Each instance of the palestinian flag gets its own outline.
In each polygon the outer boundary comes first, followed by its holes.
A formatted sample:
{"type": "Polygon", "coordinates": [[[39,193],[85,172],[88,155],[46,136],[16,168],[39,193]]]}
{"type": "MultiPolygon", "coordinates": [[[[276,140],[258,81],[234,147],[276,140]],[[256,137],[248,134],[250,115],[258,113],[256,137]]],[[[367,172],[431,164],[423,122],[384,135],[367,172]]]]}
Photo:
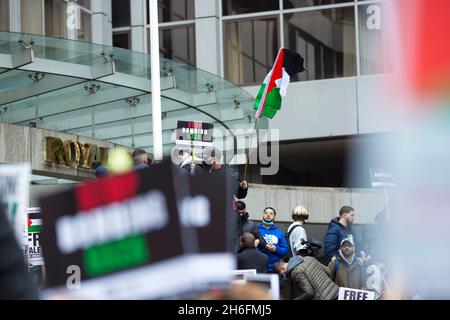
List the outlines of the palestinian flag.
{"type": "Polygon", "coordinates": [[[294,76],[296,73],[305,71],[303,65],[304,59],[297,53],[284,48],[280,48],[273,67],[264,80],[263,84],[261,86],[254,103],[254,108],[256,112],[255,116],[257,120],[262,116],[272,119],[281,107],[282,97],[286,96],[287,87],[290,81],[290,77],[294,76]]]}

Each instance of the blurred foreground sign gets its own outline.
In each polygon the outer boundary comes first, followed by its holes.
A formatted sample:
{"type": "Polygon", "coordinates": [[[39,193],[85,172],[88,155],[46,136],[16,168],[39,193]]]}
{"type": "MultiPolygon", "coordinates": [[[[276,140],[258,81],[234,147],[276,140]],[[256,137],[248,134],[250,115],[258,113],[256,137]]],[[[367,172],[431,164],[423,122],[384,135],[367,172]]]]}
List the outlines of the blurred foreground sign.
{"type": "MultiPolygon", "coordinates": [[[[189,188],[189,175],[182,175],[170,162],[164,162],[145,169],[100,179],[78,186],[73,190],[40,199],[43,213],[43,228],[41,234],[47,271],[48,286],[55,289],[58,293],[70,294],[77,298],[112,299],[146,299],[170,297],[188,292],[198,287],[198,283],[204,279],[204,269],[220,268],[221,264],[216,260],[197,268],[190,267],[199,259],[198,238],[195,230],[196,226],[208,227],[215,219],[210,209],[213,203],[219,207],[225,207],[225,200],[214,203],[214,199],[225,197],[216,192],[202,198],[192,197],[189,188]]],[[[207,240],[222,243],[226,241],[225,235],[217,232],[207,240]]],[[[209,177],[218,185],[226,183],[218,178],[209,177]]],[[[221,245],[216,251],[224,250],[227,246],[221,245]]]]}
{"type": "Polygon", "coordinates": [[[26,247],[28,245],[27,232],[27,219],[26,208],[28,207],[31,172],[31,168],[27,165],[16,165],[2,164],[0,167],[0,202],[14,229],[19,243],[22,247],[26,247]]]}

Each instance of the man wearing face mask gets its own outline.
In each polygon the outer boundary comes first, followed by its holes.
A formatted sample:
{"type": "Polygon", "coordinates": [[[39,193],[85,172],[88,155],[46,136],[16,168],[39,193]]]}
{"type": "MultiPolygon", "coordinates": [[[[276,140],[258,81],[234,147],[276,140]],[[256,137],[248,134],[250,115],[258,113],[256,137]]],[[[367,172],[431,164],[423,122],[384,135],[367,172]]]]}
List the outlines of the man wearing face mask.
{"type": "Polygon", "coordinates": [[[222,165],[220,161],[221,153],[218,148],[214,147],[209,147],[205,149],[203,154],[203,158],[205,165],[204,170],[212,174],[219,172],[223,170],[227,171],[230,175],[232,179],[232,191],[234,196],[239,199],[243,199],[247,196],[248,184],[246,180],[240,180],[238,174],[235,170],[228,166],[222,165]]]}
{"type": "Polygon", "coordinates": [[[267,269],[269,273],[273,272],[273,264],[279,261],[288,251],[288,246],[286,242],[285,237],[283,233],[274,223],[276,212],[274,208],[270,207],[266,207],[263,212],[263,218],[262,222],[257,226],[267,244],[266,245],[262,252],[268,255],[268,267],[267,269]]]}

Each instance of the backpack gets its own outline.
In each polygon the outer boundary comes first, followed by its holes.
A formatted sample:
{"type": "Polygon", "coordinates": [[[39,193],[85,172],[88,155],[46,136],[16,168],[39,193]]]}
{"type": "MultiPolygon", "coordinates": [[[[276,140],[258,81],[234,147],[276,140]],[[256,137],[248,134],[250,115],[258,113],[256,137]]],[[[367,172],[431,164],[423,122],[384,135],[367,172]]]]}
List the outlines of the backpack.
{"type": "Polygon", "coordinates": [[[288,253],[282,257],[284,262],[288,262],[291,257],[293,256],[292,253],[290,242],[290,236],[295,228],[302,226],[298,224],[296,225],[295,225],[285,234],[285,238],[287,243],[288,249],[288,253]]]}

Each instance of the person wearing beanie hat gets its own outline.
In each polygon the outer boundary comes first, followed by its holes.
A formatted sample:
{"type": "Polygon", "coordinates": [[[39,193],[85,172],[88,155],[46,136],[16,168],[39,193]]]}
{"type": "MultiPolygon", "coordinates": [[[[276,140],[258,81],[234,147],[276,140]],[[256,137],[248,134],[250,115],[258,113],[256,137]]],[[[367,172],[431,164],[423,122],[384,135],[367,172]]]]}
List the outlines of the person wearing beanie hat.
{"type": "Polygon", "coordinates": [[[109,173],[109,171],[106,166],[102,165],[101,165],[97,167],[95,173],[96,178],[99,178],[107,176],[109,173]]]}
{"type": "Polygon", "coordinates": [[[363,266],[363,262],[361,258],[357,258],[355,252],[355,245],[353,237],[350,235],[341,240],[340,244],[340,248],[338,251],[338,255],[333,256],[328,266],[333,276],[333,279],[338,286],[356,289],[367,289],[366,278],[363,266]]]}

